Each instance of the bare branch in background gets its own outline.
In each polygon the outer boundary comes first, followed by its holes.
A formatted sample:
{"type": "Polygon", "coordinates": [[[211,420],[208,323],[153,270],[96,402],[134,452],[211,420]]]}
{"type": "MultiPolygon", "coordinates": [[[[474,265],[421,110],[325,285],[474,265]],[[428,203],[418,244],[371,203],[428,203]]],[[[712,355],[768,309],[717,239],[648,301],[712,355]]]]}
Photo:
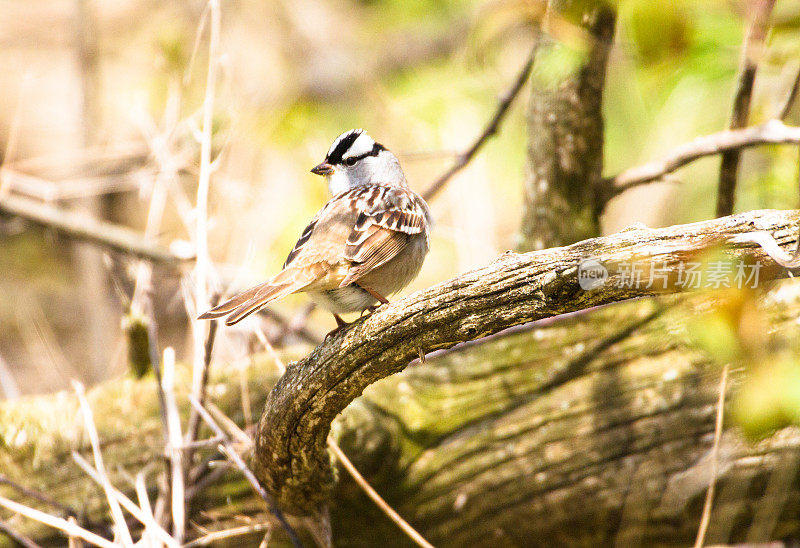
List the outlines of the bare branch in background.
{"type": "MultiPolygon", "coordinates": [[[[206,405],[206,395],[212,357],[213,349],[218,329],[219,321],[211,321],[208,330],[203,352],[204,359],[199,388],[198,392],[195,396],[202,405],[206,405]]],[[[200,423],[200,416],[193,407],[190,412],[185,439],[186,444],[190,444],[197,440],[200,423]]],[[[191,465],[192,461],[193,452],[190,447],[184,454],[185,464],[187,467],[191,465]]],[[[211,306],[215,306],[219,299],[214,297],[211,302],[211,306]]]]}
{"type": "Polygon", "coordinates": [[[59,502],[46,495],[43,493],[24,486],[15,482],[0,472],[0,485],[8,485],[16,491],[37,501],[58,510],[64,514],[71,516],[77,516],[78,512],[74,509],[59,502]]]}
{"type": "Polygon", "coordinates": [[[800,90],[800,67],[797,71],[791,87],[787,93],[781,106],[778,110],[777,119],[781,120],[785,120],[790,113],[800,90]]]}
{"type": "Polygon", "coordinates": [[[138,232],[123,226],[95,219],[82,214],[67,211],[51,206],[41,204],[29,199],[13,196],[8,196],[0,200],[0,215],[18,217],[42,227],[53,230],[66,237],[90,243],[142,259],[169,266],[178,267],[190,260],[191,257],[179,255],[165,248],[146,242],[142,235],[138,232]]]}
{"type": "MultiPolygon", "coordinates": [[[[417,355],[420,347],[427,353],[477,339],[526,322],[627,299],[663,292],[642,284],[630,288],[614,279],[621,274],[611,274],[602,286],[586,292],[578,286],[578,266],[587,256],[607,265],[628,261],[637,256],[647,257],[652,264],[675,264],[691,261],[698,254],[725,243],[730,236],[760,230],[781,231],[783,244],[795,235],[800,215],[798,211],[758,211],[704,222],[659,229],[631,229],[606,237],[592,239],[569,246],[524,254],[505,254],[484,268],[472,271],[384,306],[326,341],[284,374],[270,394],[255,437],[254,471],[283,508],[301,513],[312,511],[327,500],[334,480],[325,444],[332,420],[371,383],[404,369],[417,355]]],[[[740,243],[728,251],[732,259],[750,256],[776,268],[762,268],[762,280],[785,275],[785,270],[773,264],[760,247],[740,243]]]]}
{"type": "MultiPolygon", "coordinates": [[[[729,129],[737,129],[745,127],[748,121],[753,88],[758,65],[763,55],[765,47],[764,43],[768,27],[768,21],[776,0],[751,0],[747,3],[752,11],[752,16],[742,48],[739,77],[733,107],[729,129]]],[[[716,213],[718,217],[729,215],[733,212],[735,201],[735,193],[740,157],[740,151],[736,148],[723,153],[721,163],[717,199],[716,213]]]]}
{"type": "Polygon", "coordinates": [[[120,548],[118,545],[98,535],[79,526],[72,522],[23,505],[15,502],[4,497],[0,496],[0,506],[4,507],[11,511],[40,522],[62,531],[68,535],[78,537],[89,543],[102,548],[120,548]]]}
{"type": "Polygon", "coordinates": [[[727,130],[697,138],[674,149],[661,159],[628,169],[607,180],[610,184],[606,186],[609,194],[603,198],[605,203],[628,189],[655,181],[685,165],[700,158],[730,150],[766,144],[800,144],[800,127],[787,126],[777,119],[764,124],[736,130],[727,130]]]}
{"type": "Polygon", "coordinates": [[[511,88],[503,95],[493,116],[483,131],[472,145],[465,151],[457,155],[454,164],[428,187],[421,194],[424,199],[431,200],[440,192],[451,178],[468,164],[475,155],[490,137],[496,134],[509,108],[522,89],[529,78],[535,57],[536,44],[533,49],[511,88]]]}

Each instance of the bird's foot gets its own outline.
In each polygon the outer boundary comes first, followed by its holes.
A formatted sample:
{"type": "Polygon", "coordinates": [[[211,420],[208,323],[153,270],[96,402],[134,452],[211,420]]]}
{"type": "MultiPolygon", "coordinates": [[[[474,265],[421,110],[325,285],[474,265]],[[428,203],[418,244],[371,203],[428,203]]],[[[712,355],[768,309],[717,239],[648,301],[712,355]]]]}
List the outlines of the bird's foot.
{"type": "Polygon", "coordinates": [[[331,331],[325,336],[325,340],[337,334],[344,328],[350,324],[344,321],[338,314],[333,313],[334,318],[336,321],[337,327],[331,331]]]}

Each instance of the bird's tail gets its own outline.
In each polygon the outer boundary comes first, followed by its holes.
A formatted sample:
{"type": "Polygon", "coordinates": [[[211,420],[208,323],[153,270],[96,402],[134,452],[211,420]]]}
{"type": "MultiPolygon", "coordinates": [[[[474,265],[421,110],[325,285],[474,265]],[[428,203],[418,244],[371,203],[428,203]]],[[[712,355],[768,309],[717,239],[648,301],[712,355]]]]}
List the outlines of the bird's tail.
{"type": "Polygon", "coordinates": [[[314,276],[308,276],[306,272],[295,270],[284,270],[270,280],[239,293],[227,301],[209,310],[198,317],[198,319],[215,319],[228,316],[225,322],[226,325],[232,325],[242,320],[271,302],[283,298],[304,288],[314,281],[314,276]]]}

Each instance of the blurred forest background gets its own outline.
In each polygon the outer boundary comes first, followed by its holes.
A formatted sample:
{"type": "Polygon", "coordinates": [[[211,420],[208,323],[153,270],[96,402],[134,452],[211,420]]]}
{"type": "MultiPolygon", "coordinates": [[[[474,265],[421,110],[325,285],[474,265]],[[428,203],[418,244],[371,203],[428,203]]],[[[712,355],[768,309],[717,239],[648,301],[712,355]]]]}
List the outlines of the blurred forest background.
{"type": "MultiPolygon", "coordinates": [[[[72,378],[101,387],[92,400],[101,433],[129,443],[104,446],[121,467],[148,466],[165,455],[153,385],[132,381],[170,346],[176,350],[180,391],[190,386],[186,365],[193,361],[193,394],[214,356],[210,397],[242,426],[252,426],[283,365],[260,352],[275,348],[283,358],[302,358],[335,325],[299,295],[285,299],[243,326],[216,329],[195,321],[199,273],[208,279],[210,301],[276,273],[304,226],[329,197],[323,180],[309,173],[339,133],[359,126],[399,156],[412,188],[421,193],[452,166],[485,130],[539,41],[548,4],[559,7],[543,32],[557,45],[537,54],[531,74],[493,136],[429,203],[436,220],[428,260],[405,295],[489,263],[509,249],[524,249],[525,187],[537,136],[528,133],[534,94],[580,65],[592,42],[570,11],[603,2],[523,0],[227,0],[219,3],[219,43],[209,45],[210,3],[130,0],[9,0],[0,9],[0,291],[0,387],[3,442],[21,451],[0,456],[0,463],[24,478],[29,463],[53,468],[35,482],[58,501],[74,500],[75,473],[48,451],[87,442],[74,424],[61,430],[57,413],[10,401],[69,388],[72,378]],[[35,211],[102,221],[108,230],[167,259],[150,262],[43,227],[35,211]],[[197,234],[205,219],[197,185],[210,175],[207,234],[197,234]],[[192,259],[207,237],[210,265],[194,268],[192,259]],[[56,430],[58,435],[40,447],[34,435],[56,430]],[[218,69],[209,91],[209,65],[218,69]],[[213,111],[203,111],[213,90],[213,111]]],[[[693,468],[712,444],[721,363],[779,364],[781,400],[774,404],[772,370],[762,367],[738,417],[766,409],[756,434],[798,422],[799,380],[791,361],[797,354],[796,320],[778,297],[741,293],[722,303],[720,315],[692,325],[694,315],[720,304],[712,297],[675,308],[639,301],[563,319],[435,356],[428,364],[369,388],[360,404],[350,406],[333,428],[342,446],[391,503],[439,544],[525,544],[520,522],[570,544],[612,539],[617,524],[636,523],[638,503],[625,492],[624,504],[582,480],[534,467],[558,459],[616,487],[634,484],[633,469],[650,498],[668,490],[643,479],[656,460],[671,478],[693,468]],[[565,411],[585,396],[579,378],[549,385],[539,371],[583,352],[580,367],[634,369],[636,382],[597,389],[584,409],[600,409],[590,427],[565,411]],[[570,517],[551,510],[563,484],[579,508],[588,491],[597,496],[575,529],[570,517]],[[532,426],[517,438],[498,423],[555,418],[551,433],[532,426]],[[517,505],[514,488],[537,490],[547,481],[553,500],[517,505]],[[558,445],[583,427],[598,441],[593,451],[558,445]],[[620,446],[615,427],[626,440],[646,438],[647,448],[609,456],[601,451],[620,446]],[[486,479],[470,467],[461,478],[457,469],[475,455],[486,458],[486,479]],[[624,414],[642,409],[653,425],[639,428],[624,414]],[[486,521],[480,503],[499,505],[486,521]],[[519,460],[492,460],[519,449],[519,460]],[[748,313],[761,305],[771,308],[762,315],[748,313]]],[[[679,145],[728,128],[754,7],[774,4],[769,0],[620,0],[602,93],[604,177],[664,156],[679,145]]],[[[654,182],[621,193],[603,209],[602,234],[611,234],[636,223],[662,227],[714,218],[721,158],[710,154],[654,182]]],[[[786,98],[797,94],[800,71],[800,2],[777,0],[771,12],[746,126],[781,118],[792,131],[800,122],[800,107],[786,98]]],[[[187,506],[203,498],[203,512],[186,512],[198,525],[185,536],[183,514],[168,516],[168,471],[158,477],[159,522],[180,541],[208,532],[204,527],[264,512],[248,487],[212,486],[213,467],[192,460],[195,447],[176,449],[172,439],[166,451],[186,451],[187,506]]],[[[742,151],[735,210],[794,209],[799,206],[797,146],[764,145],[742,151]]],[[[334,537],[346,545],[371,545],[381,537],[406,540],[353,486],[342,479],[332,511],[334,537]]],[[[645,515],[635,540],[693,537],[709,481],[701,473],[674,514],[662,499],[662,517],[645,515]]],[[[793,459],[773,488],[784,498],[753,539],[796,537],[799,456],[793,459]]],[[[722,447],[730,469],[769,491],[758,460],[798,432],[754,448],[739,441],[722,447]]],[[[735,510],[709,537],[725,541],[747,536],[735,510]]],[[[186,441],[198,441],[199,419],[192,410],[186,441]]],[[[748,501],[744,486],[721,500],[748,501]]],[[[96,497],[86,503],[95,516],[102,505],[96,497]]],[[[615,541],[628,546],[627,529],[615,541]]],[[[54,396],[47,405],[68,405],[54,396]]]]}
{"type": "MultiPolygon", "coordinates": [[[[240,287],[276,272],[306,222],[326,200],[326,185],[307,170],[321,159],[334,136],[351,127],[363,127],[399,155],[413,189],[425,189],[478,134],[526,59],[543,6],[537,1],[238,1],[222,3],[221,62],[214,116],[214,152],[220,163],[211,183],[209,246],[222,280],[240,287]]],[[[91,214],[144,231],[151,201],[163,201],[163,216],[155,211],[150,233],[161,244],[191,240],[207,47],[194,48],[205,2],[66,1],[7,2],[2,9],[0,127],[4,190],[91,214]]],[[[607,175],[660,156],[678,144],[727,127],[745,27],[745,2],[730,0],[620,1],[615,46],[611,53],[604,101],[607,175]]],[[[127,364],[120,321],[130,298],[136,263],[124,258],[111,265],[94,246],[72,243],[16,219],[0,218],[0,292],[0,376],[5,397],[64,388],[72,377],[94,382],[124,374],[127,364]]],[[[498,134],[432,203],[437,222],[429,258],[410,292],[482,264],[514,245],[520,222],[526,141],[524,90],[498,134]]],[[[615,200],[602,219],[605,233],[638,222],[661,226],[711,217],[719,158],[711,157],[694,163],[665,182],[636,189],[615,200]]],[[[774,116],[800,67],[800,7],[794,2],[776,3],[766,55],[759,67],[750,119],[753,124],[774,116]]],[[[775,146],[746,150],[736,210],[796,207],[797,152],[792,148],[775,146]]],[[[154,287],[160,342],[184,349],[187,319],[177,278],[157,272],[154,287]]],[[[325,314],[315,313],[309,325],[320,335],[333,326],[325,314]]],[[[305,302],[300,296],[275,305],[288,318],[305,302]]],[[[557,67],[569,59],[550,59],[539,64],[557,67]]],[[[223,330],[220,347],[231,337],[223,330]]]]}

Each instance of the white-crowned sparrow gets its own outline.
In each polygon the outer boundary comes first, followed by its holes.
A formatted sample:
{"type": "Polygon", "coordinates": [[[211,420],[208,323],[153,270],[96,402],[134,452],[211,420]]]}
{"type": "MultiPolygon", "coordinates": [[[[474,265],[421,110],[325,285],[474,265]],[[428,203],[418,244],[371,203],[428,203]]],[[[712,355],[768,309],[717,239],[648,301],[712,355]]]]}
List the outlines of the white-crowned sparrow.
{"type": "Polygon", "coordinates": [[[312,169],[312,173],[326,177],[332,197],[310,222],[289,254],[282,271],[269,280],[239,294],[201,315],[199,319],[212,319],[227,316],[226,325],[233,325],[271,302],[296,292],[306,292],[315,302],[333,313],[339,326],[345,324],[338,314],[368,310],[378,303],[385,303],[387,296],[403,288],[418,274],[429,248],[428,231],[432,223],[429,208],[423,199],[409,188],[398,159],[389,151],[359,128],[344,133],[335,140],[324,161],[312,169]]]}

